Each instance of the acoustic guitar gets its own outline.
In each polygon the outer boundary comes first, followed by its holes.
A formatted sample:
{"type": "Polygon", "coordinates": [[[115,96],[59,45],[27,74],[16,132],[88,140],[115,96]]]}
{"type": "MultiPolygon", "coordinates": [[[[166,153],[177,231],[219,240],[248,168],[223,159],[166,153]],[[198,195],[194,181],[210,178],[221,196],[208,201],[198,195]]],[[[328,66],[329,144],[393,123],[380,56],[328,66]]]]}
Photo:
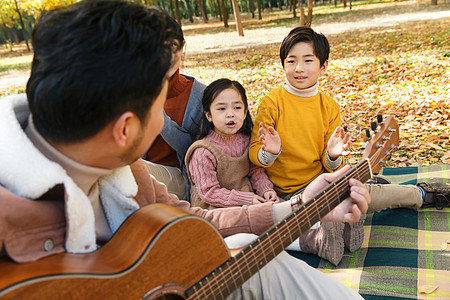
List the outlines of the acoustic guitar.
{"type": "Polygon", "coordinates": [[[349,178],[355,178],[364,182],[370,178],[372,173],[371,168],[380,168],[379,162],[384,161],[398,140],[398,128],[393,118],[388,118],[370,143],[374,145],[369,156],[294,212],[268,230],[233,257],[219,233],[211,224],[197,216],[189,215],[169,206],[161,204],[153,204],[139,209],[126,220],[108,243],[98,250],[88,254],[57,254],[31,263],[17,264],[6,258],[0,259],[0,299],[175,299],[222,299],[231,293],[262,268],[316,222],[320,220],[349,195],[349,178]]]}

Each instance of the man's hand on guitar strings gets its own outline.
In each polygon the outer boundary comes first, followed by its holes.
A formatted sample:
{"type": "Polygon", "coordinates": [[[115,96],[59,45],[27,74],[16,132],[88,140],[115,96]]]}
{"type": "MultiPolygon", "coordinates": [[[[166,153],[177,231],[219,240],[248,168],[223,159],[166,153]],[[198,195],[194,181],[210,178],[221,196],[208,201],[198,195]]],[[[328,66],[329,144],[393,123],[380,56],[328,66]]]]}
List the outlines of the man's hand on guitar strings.
{"type": "MultiPolygon", "coordinates": [[[[370,196],[366,187],[359,181],[355,179],[349,179],[350,191],[350,197],[346,199],[324,217],[322,221],[349,222],[355,222],[359,221],[362,212],[367,211],[368,205],[370,202],[370,196]]],[[[305,202],[315,196],[321,190],[336,180],[350,170],[350,166],[346,165],[341,169],[333,173],[326,173],[322,174],[309,184],[302,195],[305,202]]]]}

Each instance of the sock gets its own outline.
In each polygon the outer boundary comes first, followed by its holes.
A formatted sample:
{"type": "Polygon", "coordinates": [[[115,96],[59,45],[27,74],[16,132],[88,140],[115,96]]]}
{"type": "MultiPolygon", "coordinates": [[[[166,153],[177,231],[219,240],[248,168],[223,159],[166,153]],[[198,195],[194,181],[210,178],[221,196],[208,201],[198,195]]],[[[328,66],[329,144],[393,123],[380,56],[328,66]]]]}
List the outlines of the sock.
{"type": "Polygon", "coordinates": [[[425,197],[425,192],[421,187],[417,186],[417,187],[421,193],[422,197],[423,202],[425,197]]]}

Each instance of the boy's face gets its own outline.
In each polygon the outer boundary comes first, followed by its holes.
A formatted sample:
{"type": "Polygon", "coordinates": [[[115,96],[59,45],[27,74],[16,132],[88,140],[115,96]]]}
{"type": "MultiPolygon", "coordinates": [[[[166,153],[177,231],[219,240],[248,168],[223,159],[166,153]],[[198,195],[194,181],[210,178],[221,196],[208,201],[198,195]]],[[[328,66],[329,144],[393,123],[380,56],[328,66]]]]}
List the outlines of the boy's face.
{"type": "Polygon", "coordinates": [[[298,89],[304,89],[313,86],[317,81],[319,76],[324,75],[328,63],[327,60],[321,68],[320,64],[320,60],[314,53],[312,43],[302,42],[296,44],[292,47],[284,61],[284,69],[287,80],[293,86],[298,89]]]}

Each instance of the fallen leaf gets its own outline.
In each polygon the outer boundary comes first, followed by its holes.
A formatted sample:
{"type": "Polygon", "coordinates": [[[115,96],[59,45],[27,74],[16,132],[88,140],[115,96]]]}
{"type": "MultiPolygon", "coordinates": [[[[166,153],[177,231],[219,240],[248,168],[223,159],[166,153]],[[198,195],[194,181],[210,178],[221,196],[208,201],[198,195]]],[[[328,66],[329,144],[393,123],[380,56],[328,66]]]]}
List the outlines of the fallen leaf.
{"type": "Polygon", "coordinates": [[[421,285],[423,286],[419,286],[418,291],[420,293],[425,294],[429,294],[435,291],[436,289],[437,291],[438,286],[432,285],[421,285]]]}
{"type": "Polygon", "coordinates": [[[446,250],[448,247],[448,243],[446,242],[442,242],[441,246],[441,250],[446,250]]]}

